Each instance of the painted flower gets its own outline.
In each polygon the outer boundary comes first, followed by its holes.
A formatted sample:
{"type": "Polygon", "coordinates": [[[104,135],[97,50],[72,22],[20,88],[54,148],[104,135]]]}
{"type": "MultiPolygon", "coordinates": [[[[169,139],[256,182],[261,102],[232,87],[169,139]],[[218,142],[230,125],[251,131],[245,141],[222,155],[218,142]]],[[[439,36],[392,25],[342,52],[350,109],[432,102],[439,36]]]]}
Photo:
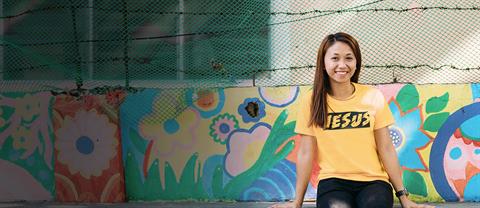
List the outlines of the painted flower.
{"type": "Polygon", "coordinates": [[[11,135],[13,139],[13,147],[18,150],[19,149],[23,149],[30,150],[37,147],[36,142],[38,141],[34,136],[33,132],[29,129],[23,126],[19,126],[14,129],[14,130],[11,135]]]}
{"type": "Polygon", "coordinates": [[[40,99],[36,98],[37,97],[30,95],[32,94],[24,94],[26,95],[22,98],[17,98],[16,104],[15,108],[16,108],[15,112],[21,117],[22,121],[28,124],[31,124],[36,117],[40,114],[41,106],[41,104],[40,99]]]}
{"type": "MultiPolygon", "coordinates": [[[[478,130],[478,124],[480,121],[480,115],[476,115],[462,123],[459,128],[456,129],[454,134],[450,138],[445,149],[444,160],[445,176],[447,177],[449,185],[461,200],[461,202],[465,195],[465,200],[473,200],[467,197],[469,191],[466,188],[469,183],[479,183],[471,179],[476,175],[480,175],[480,133],[478,130]]],[[[475,191],[471,190],[471,193],[476,196],[475,191]]]]}
{"type": "Polygon", "coordinates": [[[440,196],[447,201],[478,201],[480,180],[480,134],[478,130],[478,123],[480,120],[480,103],[472,103],[461,108],[450,115],[439,130],[435,138],[431,147],[429,165],[431,178],[434,185],[440,196]]]}
{"type": "Polygon", "coordinates": [[[397,151],[399,159],[400,165],[409,169],[416,170],[426,170],[426,166],[421,156],[418,152],[418,150],[426,146],[430,141],[429,137],[425,134],[421,128],[422,120],[422,116],[419,107],[413,110],[406,113],[401,112],[399,108],[397,103],[394,101],[389,103],[389,107],[395,119],[395,124],[390,127],[390,133],[392,141],[397,151]]]}
{"type": "Polygon", "coordinates": [[[449,184],[452,189],[460,199],[464,199],[465,189],[475,175],[480,175],[480,147],[479,143],[471,140],[462,135],[461,130],[458,128],[455,132],[450,138],[445,149],[444,162],[445,175],[447,179],[449,184]]]}
{"type": "Polygon", "coordinates": [[[186,101],[187,105],[192,107],[197,110],[198,110],[202,118],[209,118],[219,113],[222,109],[224,105],[225,101],[225,95],[223,89],[217,89],[213,90],[209,89],[205,89],[197,90],[189,89],[186,93],[186,101]]]}
{"type": "Polygon", "coordinates": [[[89,111],[79,110],[74,117],[66,116],[61,127],[56,132],[57,140],[55,144],[58,154],[58,161],[68,166],[70,173],[74,174],[78,172],[84,177],[88,179],[92,176],[100,176],[103,170],[108,169],[110,160],[115,157],[117,150],[118,142],[116,136],[117,126],[109,121],[107,116],[99,114],[94,109],[89,111]]]}
{"type": "Polygon", "coordinates": [[[236,176],[243,172],[247,170],[256,162],[269,135],[271,130],[271,126],[265,123],[258,123],[248,130],[246,129],[237,129],[232,132],[227,140],[227,152],[225,156],[225,169],[229,175],[236,176]]]}
{"type": "Polygon", "coordinates": [[[300,91],[300,87],[298,86],[293,86],[289,87],[278,87],[274,88],[270,87],[259,87],[258,90],[261,98],[268,104],[272,106],[280,108],[288,106],[296,100],[298,96],[300,91]]]}
{"type": "Polygon", "coordinates": [[[139,134],[142,138],[151,142],[153,146],[152,149],[155,150],[154,155],[163,158],[174,156],[172,155],[180,150],[191,149],[197,141],[198,134],[197,130],[200,123],[200,116],[198,112],[191,108],[186,108],[176,119],[169,119],[163,122],[163,125],[157,121],[161,112],[159,111],[155,111],[150,114],[145,116],[138,124],[139,134]]]}
{"type": "Polygon", "coordinates": [[[242,119],[244,123],[253,122],[257,122],[266,115],[265,108],[265,104],[257,98],[246,98],[243,103],[238,106],[238,112],[242,117],[242,119]]]}
{"type": "Polygon", "coordinates": [[[229,134],[234,130],[238,128],[238,122],[236,118],[232,115],[225,113],[214,118],[212,123],[210,126],[210,130],[209,134],[213,138],[215,142],[218,142],[222,144],[225,144],[229,134]]]}

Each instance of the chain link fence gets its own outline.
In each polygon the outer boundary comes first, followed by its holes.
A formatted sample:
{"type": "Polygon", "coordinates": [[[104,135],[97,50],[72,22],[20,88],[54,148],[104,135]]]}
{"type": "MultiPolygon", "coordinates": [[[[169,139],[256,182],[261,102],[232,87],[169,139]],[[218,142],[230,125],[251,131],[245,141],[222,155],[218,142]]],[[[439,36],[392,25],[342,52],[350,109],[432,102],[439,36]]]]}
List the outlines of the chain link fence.
{"type": "Polygon", "coordinates": [[[134,91],[139,88],[170,88],[167,94],[179,99],[187,88],[213,90],[217,87],[271,86],[309,85],[313,83],[317,50],[322,38],[329,34],[341,31],[349,33],[358,39],[362,50],[363,66],[359,82],[369,84],[396,83],[465,83],[480,82],[480,2],[476,0],[455,1],[451,0],[384,0],[324,1],[302,0],[139,0],[135,1],[119,0],[2,0],[0,4],[0,91],[22,90],[26,91],[88,89],[101,93],[106,89],[121,88],[134,91]]]}
{"type": "Polygon", "coordinates": [[[317,49],[322,38],[327,34],[343,31],[353,35],[360,41],[364,62],[360,82],[371,84],[399,82],[412,83],[467,83],[479,81],[480,32],[479,28],[480,10],[479,1],[386,1],[301,1],[267,0],[263,1],[247,0],[240,1],[147,0],[132,1],[104,0],[67,1],[63,0],[4,0],[1,4],[1,45],[2,65],[1,76],[3,85],[25,83],[32,88],[40,90],[63,86],[78,86],[91,87],[106,86],[179,88],[194,87],[215,87],[300,85],[312,83],[317,49]]]}

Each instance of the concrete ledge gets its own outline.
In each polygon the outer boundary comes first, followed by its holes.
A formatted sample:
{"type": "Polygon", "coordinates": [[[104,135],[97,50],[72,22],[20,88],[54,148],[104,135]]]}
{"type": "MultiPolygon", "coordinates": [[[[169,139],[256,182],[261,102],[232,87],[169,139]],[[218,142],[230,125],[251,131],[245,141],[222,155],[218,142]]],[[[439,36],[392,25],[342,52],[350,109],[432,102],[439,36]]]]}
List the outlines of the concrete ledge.
{"type": "MultiPolygon", "coordinates": [[[[276,203],[270,202],[144,202],[122,203],[94,203],[90,204],[84,203],[67,203],[45,202],[13,202],[11,203],[0,203],[0,208],[13,207],[35,207],[42,208],[40,207],[49,208],[75,208],[96,207],[94,208],[102,207],[131,208],[155,207],[168,208],[190,208],[194,207],[199,208],[266,208],[276,203]]],[[[427,203],[439,208],[476,208],[480,206],[480,203],[427,203]]],[[[314,202],[305,202],[303,207],[310,208],[316,207],[314,202]]],[[[395,204],[394,208],[401,208],[400,204],[395,204]]]]}

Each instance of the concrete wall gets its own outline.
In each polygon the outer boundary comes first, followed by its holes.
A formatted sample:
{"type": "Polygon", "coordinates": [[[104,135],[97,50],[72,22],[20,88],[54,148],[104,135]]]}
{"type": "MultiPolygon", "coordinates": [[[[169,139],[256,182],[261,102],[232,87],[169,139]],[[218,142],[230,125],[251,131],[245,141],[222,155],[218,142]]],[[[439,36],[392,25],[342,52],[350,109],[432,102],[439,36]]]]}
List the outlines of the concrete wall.
{"type": "MultiPolygon", "coordinates": [[[[312,86],[288,87],[172,90],[146,89],[134,94],[119,91],[109,92],[105,95],[89,95],[79,98],[64,95],[53,96],[46,92],[30,93],[0,93],[0,201],[34,200],[93,202],[143,201],[192,199],[205,200],[243,200],[274,201],[294,198],[295,176],[295,158],[299,137],[293,132],[299,97],[312,86]],[[249,102],[255,102],[259,105],[256,115],[249,114],[246,109],[249,102]]],[[[480,201],[480,102],[480,84],[422,85],[389,84],[376,86],[384,93],[396,121],[390,132],[396,136],[395,144],[403,171],[403,181],[416,201],[480,201]]],[[[307,193],[307,198],[315,198],[316,184],[315,176],[321,167],[315,166],[307,193]]]]}

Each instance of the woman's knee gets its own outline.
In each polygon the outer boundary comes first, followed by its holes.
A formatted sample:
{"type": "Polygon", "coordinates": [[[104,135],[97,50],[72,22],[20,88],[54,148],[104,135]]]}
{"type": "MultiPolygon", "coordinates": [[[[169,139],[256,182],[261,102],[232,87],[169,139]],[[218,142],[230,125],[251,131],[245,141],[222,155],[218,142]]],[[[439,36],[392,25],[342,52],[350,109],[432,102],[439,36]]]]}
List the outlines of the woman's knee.
{"type": "Polygon", "coordinates": [[[388,195],[381,194],[377,195],[371,195],[360,198],[362,199],[357,200],[358,207],[361,208],[391,208],[393,205],[393,197],[392,195],[388,195]]]}
{"type": "Polygon", "coordinates": [[[317,207],[326,208],[353,208],[355,203],[353,195],[347,192],[341,191],[333,191],[322,195],[323,196],[317,197],[317,204],[316,202],[317,207]]]}
{"type": "Polygon", "coordinates": [[[364,208],[362,207],[369,208],[391,208],[393,205],[393,192],[392,188],[389,183],[383,182],[375,182],[372,184],[367,186],[357,195],[356,200],[359,208],[364,208]]]}

